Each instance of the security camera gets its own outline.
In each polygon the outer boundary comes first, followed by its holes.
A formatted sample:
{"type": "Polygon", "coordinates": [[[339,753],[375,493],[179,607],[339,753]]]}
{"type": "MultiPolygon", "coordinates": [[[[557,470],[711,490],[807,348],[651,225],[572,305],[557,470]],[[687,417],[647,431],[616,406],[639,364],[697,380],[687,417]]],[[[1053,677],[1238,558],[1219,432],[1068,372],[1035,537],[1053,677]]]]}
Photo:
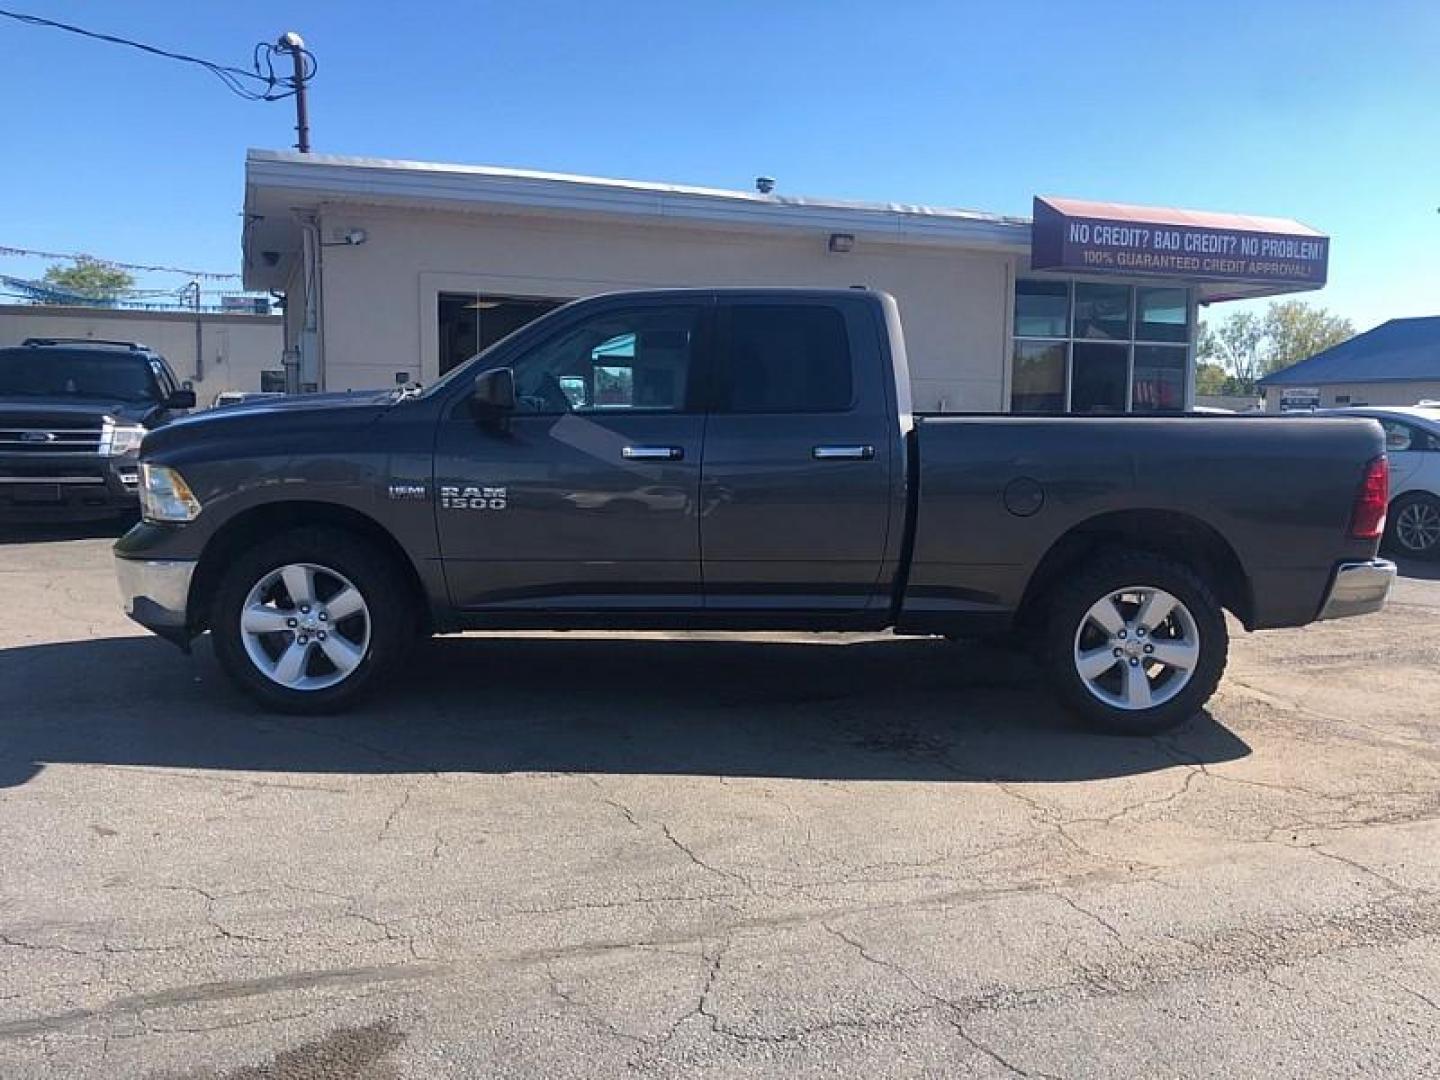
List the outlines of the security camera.
{"type": "Polygon", "coordinates": [[[344,241],[350,245],[359,245],[365,243],[368,238],[366,230],[360,228],[356,228],[347,232],[344,237],[344,241]]]}

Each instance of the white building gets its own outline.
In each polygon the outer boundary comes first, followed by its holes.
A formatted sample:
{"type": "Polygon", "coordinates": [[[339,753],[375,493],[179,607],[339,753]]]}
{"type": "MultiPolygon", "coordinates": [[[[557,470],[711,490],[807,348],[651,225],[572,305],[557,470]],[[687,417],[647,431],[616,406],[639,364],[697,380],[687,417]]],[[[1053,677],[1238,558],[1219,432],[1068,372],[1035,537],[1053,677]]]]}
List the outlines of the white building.
{"type": "Polygon", "coordinates": [[[285,340],[298,385],[327,390],[370,388],[417,380],[425,383],[554,305],[581,296],[632,288],[738,285],[869,286],[895,294],[904,316],[916,408],[935,411],[1073,410],[1120,411],[1193,404],[1195,313],[1198,303],[1314,288],[1323,283],[1329,240],[1296,222],[1037,198],[1035,220],[908,205],[860,203],[501,169],[252,150],[247,157],[243,247],[245,287],[286,293],[285,340]]]}
{"type": "Polygon", "coordinates": [[[20,304],[0,306],[0,348],[19,344],[28,338],[62,337],[144,343],[165,357],[179,379],[194,386],[200,406],[208,406],[220,392],[228,390],[259,391],[283,382],[283,334],[281,316],[242,314],[131,310],[90,307],[20,304]]]}

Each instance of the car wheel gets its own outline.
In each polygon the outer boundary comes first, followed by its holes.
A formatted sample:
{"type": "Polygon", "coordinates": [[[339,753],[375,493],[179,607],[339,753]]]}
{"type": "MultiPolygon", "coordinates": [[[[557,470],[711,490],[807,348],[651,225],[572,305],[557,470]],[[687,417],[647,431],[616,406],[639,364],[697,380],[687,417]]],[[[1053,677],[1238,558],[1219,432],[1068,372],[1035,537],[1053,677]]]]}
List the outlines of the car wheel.
{"type": "Polygon", "coordinates": [[[1166,731],[1194,715],[1215,692],[1228,655],[1228,632],[1221,605],[1203,579],[1183,563],[1145,552],[1116,552],[1087,565],[1053,594],[1044,639],[1044,662],[1060,698],[1094,728],[1110,733],[1145,735],[1166,731]]]}
{"type": "Polygon", "coordinates": [[[415,617],[411,597],[391,560],[362,539],[340,530],[316,528],[291,531],[242,553],[222,575],[217,588],[210,623],[216,654],[223,669],[239,688],[268,707],[280,711],[309,714],[339,711],[353,704],[401,660],[414,638],[415,617]]]}
{"type": "Polygon", "coordinates": [[[1440,499],[1426,493],[1402,495],[1392,506],[1387,524],[1387,537],[1390,547],[1406,555],[1424,558],[1434,558],[1440,555],[1440,499]]]}

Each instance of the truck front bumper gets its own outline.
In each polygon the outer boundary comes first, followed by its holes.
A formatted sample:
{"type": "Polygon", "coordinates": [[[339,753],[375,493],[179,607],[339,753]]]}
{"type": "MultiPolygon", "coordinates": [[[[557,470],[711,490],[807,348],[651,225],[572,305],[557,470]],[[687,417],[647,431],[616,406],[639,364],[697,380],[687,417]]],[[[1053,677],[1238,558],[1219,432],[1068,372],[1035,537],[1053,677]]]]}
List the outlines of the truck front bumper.
{"type": "Polygon", "coordinates": [[[135,513],[139,510],[138,489],[138,458],[134,453],[120,457],[75,454],[0,455],[0,523],[54,523],[101,519],[135,513]]]}
{"type": "Polygon", "coordinates": [[[1396,563],[1382,559],[1374,559],[1369,561],[1343,563],[1337,569],[1319,616],[1323,620],[1373,613],[1383,607],[1397,574],[1396,563]]]}
{"type": "Polygon", "coordinates": [[[192,635],[188,629],[188,602],[191,582],[197,562],[193,560],[150,560],[116,557],[115,564],[118,583],[125,612],[136,622],[155,633],[182,646],[187,646],[192,635]]]}

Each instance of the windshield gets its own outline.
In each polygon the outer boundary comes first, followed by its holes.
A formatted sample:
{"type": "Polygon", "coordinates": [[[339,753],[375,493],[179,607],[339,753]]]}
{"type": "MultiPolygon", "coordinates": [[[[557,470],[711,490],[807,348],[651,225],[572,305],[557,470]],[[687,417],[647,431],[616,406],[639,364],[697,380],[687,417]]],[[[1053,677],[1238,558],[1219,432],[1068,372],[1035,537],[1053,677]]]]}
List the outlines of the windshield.
{"type": "Polygon", "coordinates": [[[0,396],[93,398],[138,403],[159,400],[154,377],[144,357],[112,353],[23,348],[0,350],[0,396]]]}

